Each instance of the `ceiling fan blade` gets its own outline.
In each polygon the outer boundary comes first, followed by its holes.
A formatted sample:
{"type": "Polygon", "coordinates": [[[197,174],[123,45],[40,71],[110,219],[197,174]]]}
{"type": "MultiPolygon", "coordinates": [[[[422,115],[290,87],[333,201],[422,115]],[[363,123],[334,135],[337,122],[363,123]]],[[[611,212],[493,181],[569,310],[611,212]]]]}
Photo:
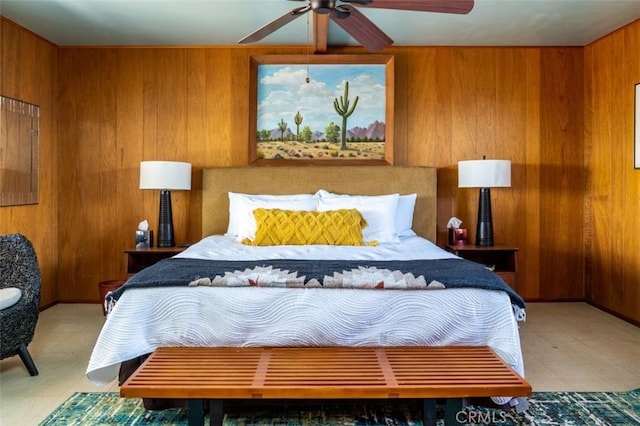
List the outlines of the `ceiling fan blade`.
{"type": "Polygon", "coordinates": [[[238,41],[238,43],[243,44],[255,42],[260,40],[297,18],[303,15],[311,10],[310,6],[305,6],[296,8],[272,21],[238,41]]]}
{"type": "Polygon", "coordinates": [[[331,13],[330,18],[350,35],[369,52],[375,52],[383,49],[393,44],[393,40],[390,38],[362,13],[355,8],[348,5],[341,5],[339,10],[343,12],[348,11],[350,16],[341,19],[335,11],[331,13]]]}
{"type": "Polygon", "coordinates": [[[363,7],[385,9],[410,10],[415,11],[463,14],[467,14],[474,8],[474,0],[372,0],[368,3],[364,3],[358,0],[341,0],[344,2],[351,3],[359,7],[363,7]]]}

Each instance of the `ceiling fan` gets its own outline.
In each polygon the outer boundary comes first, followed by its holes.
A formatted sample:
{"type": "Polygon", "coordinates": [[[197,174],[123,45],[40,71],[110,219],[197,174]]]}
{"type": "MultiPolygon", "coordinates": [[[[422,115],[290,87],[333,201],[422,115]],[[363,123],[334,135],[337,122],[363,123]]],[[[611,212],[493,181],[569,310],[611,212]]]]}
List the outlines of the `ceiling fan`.
{"type": "Polygon", "coordinates": [[[329,15],[329,18],[342,28],[367,50],[373,53],[393,44],[393,40],[357,9],[362,7],[444,13],[467,14],[473,9],[474,0],[290,0],[293,1],[305,1],[308,5],[295,8],[243,38],[238,43],[244,44],[259,41],[295,19],[311,11],[321,15],[329,15]]]}

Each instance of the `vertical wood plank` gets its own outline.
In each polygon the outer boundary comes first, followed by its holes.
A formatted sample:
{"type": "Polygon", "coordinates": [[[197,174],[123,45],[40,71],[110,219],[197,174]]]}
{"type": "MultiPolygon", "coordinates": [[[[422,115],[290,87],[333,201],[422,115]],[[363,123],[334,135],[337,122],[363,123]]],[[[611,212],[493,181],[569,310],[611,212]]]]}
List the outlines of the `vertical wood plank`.
{"type": "Polygon", "coordinates": [[[540,123],[541,108],[540,103],[540,81],[541,77],[540,56],[540,49],[530,49],[526,51],[525,68],[526,78],[525,83],[526,97],[525,104],[526,124],[524,140],[525,146],[525,158],[523,163],[525,170],[524,201],[524,222],[526,226],[524,232],[524,243],[520,234],[518,243],[521,250],[518,255],[519,263],[518,289],[523,297],[531,298],[540,297],[541,245],[541,229],[540,186],[541,164],[540,123]]]}
{"type": "MultiPolygon", "coordinates": [[[[495,76],[496,92],[496,124],[494,148],[495,158],[510,159],[512,163],[511,178],[511,188],[497,188],[492,191],[492,201],[495,242],[522,247],[518,255],[521,259],[526,251],[525,237],[528,225],[526,221],[526,175],[525,170],[526,158],[527,108],[526,49],[501,48],[496,51],[496,66],[497,72],[495,76]]],[[[530,284],[530,277],[520,272],[516,290],[525,290],[530,284]]]]}
{"type": "Polygon", "coordinates": [[[541,210],[546,213],[541,216],[541,265],[557,265],[558,259],[562,259],[562,267],[545,267],[541,272],[541,297],[550,299],[561,298],[584,298],[584,261],[582,239],[583,232],[581,224],[583,216],[584,172],[582,167],[583,105],[583,53],[581,49],[563,48],[550,48],[543,51],[541,58],[541,105],[546,106],[541,112],[541,148],[543,169],[541,176],[541,210]]]}
{"type": "Polygon", "coordinates": [[[110,258],[114,260],[102,278],[106,280],[108,277],[121,278],[125,267],[125,257],[121,254],[124,248],[134,247],[134,231],[140,221],[146,219],[152,222],[155,218],[155,210],[145,210],[143,191],[139,189],[139,163],[144,159],[143,150],[144,127],[143,123],[144,111],[143,87],[144,57],[140,49],[122,49],[117,51],[117,76],[127,76],[127,79],[119,78],[114,82],[116,93],[116,167],[117,209],[117,220],[115,238],[118,244],[110,258]]]}

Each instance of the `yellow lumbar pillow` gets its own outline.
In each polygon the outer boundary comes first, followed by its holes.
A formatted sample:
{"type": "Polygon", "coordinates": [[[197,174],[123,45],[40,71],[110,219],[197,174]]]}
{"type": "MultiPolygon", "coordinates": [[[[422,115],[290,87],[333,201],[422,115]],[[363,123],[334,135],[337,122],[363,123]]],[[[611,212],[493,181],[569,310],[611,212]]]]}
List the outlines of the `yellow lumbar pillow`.
{"type": "Polygon", "coordinates": [[[359,211],[355,209],[345,209],[326,211],[306,211],[258,208],[253,211],[257,226],[254,240],[244,239],[242,243],[257,246],[286,245],[309,245],[313,244],[332,245],[350,245],[354,246],[377,245],[377,242],[364,243],[362,232],[367,223],[359,211]]]}

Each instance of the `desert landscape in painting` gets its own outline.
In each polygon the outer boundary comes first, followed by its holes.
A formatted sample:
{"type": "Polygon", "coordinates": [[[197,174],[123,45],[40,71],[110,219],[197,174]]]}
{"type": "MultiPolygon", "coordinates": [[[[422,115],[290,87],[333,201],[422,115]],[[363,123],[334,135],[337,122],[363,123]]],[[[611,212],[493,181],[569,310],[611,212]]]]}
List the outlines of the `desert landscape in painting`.
{"type": "Polygon", "coordinates": [[[329,142],[310,142],[310,143],[294,141],[262,141],[257,143],[257,159],[310,160],[324,160],[348,159],[357,160],[385,160],[385,142],[348,142],[346,150],[342,150],[340,142],[331,143],[329,142]]]}

